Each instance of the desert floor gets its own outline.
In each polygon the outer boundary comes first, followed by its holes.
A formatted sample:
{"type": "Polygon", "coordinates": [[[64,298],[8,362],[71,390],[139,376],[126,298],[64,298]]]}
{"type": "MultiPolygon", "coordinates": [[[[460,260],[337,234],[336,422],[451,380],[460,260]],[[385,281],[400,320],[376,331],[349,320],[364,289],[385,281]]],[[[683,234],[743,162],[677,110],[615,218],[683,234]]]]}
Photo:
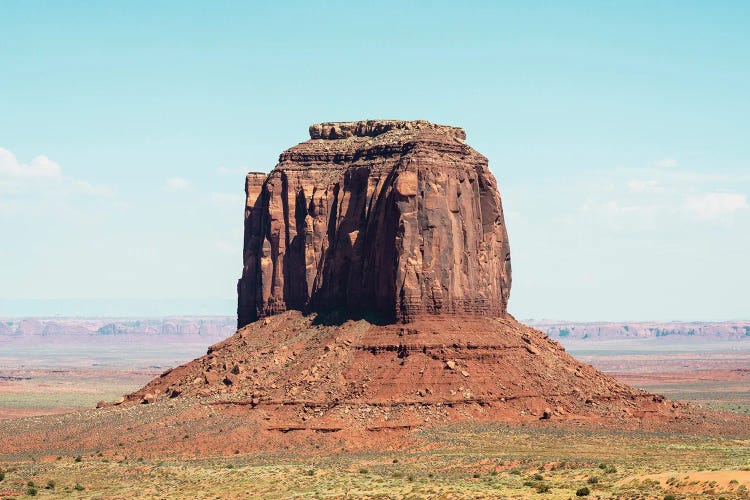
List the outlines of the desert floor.
{"type": "MultiPolygon", "coordinates": [[[[334,448],[298,452],[293,446],[273,452],[182,456],[139,456],[137,447],[124,442],[121,451],[83,449],[71,442],[69,453],[4,453],[0,442],[0,499],[29,495],[92,498],[240,498],[245,497],[292,498],[468,498],[509,497],[572,498],[585,493],[594,498],[750,498],[750,435],[689,435],[583,427],[483,425],[453,426],[403,432],[394,440],[400,444],[377,451],[349,450],[345,442],[334,448]]],[[[166,368],[203,353],[206,346],[159,342],[135,348],[132,342],[16,347],[0,351],[0,419],[0,425],[34,425],[59,413],[92,407],[100,399],[110,400],[139,387],[166,368]]],[[[651,340],[568,342],[567,349],[577,357],[629,384],[669,397],[744,416],[750,411],[750,342],[670,342],[651,340]]]]}

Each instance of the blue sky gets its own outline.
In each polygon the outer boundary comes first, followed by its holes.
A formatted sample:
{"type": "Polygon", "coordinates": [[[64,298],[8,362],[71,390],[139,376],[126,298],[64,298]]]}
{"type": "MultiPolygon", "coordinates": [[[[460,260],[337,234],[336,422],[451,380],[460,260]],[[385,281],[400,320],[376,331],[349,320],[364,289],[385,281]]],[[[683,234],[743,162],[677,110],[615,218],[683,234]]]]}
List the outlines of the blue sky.
{"type": "Polygon", "coordinates": [[[750,318],[750,201],[750,58],[750,6],[745,2],[455,2],[152,2],[15,2],[0,5],[0,315],[86,315],[233,314],[235,284],[241,270],[243,175],[246,170],[270,171],[281,151],[307,138],[307,126],[314,122],[374,118],[423,119],[465,127],[469,143],[488,157],[502,193],[512,245],[514,280],[510,309],[519,318],[554,318],[576,320],[714,320],[750,318]]]}

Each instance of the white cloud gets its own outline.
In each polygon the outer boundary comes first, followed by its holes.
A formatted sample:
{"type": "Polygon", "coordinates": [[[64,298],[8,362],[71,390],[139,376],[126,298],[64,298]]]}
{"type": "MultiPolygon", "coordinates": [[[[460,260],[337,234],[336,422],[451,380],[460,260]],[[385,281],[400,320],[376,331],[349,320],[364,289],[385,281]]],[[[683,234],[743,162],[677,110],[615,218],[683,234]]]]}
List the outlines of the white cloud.
{"type": "Polygon", "coordinates": [[[685,209],[689,212],[701,219],[710,220],[716,219],[730,215],[738,211],[748,207],[746,195],[740,193],[718,192],[712,192],[688,197],[685,202],[685,209]]]}
{"type": "Polygon", "coordinates": [[[639,193],[655,192],[662,191],[658,181],[653,179],[651,180],[631,180],[627,182],[627,185],[630,190],[639,193]]]}
{"type": "Polygon", "coordinates": [[[62,177],[62,170],[60,165],[43,155],[36,156],[29,164],[23,164],[18,161],[13,153],[3,148],[0,148],[0,177],[9,178],[39,178],[58,179],[62,177]]]}
{"type": "Polygon", "coordinates": [[[31,193],[48,197],[52,195],[65,197],[72,194],[99,197],[109,197],[115,195],[110,187],[93,184],[85,180],[73,178],[63,175],[62,167],[56,162],[43,155],[36,156],[27,164],[21,163],[11,151],[0,147],[0,190],[14,196],[18,199],[15,206],[20,207],[24,197],[31,196],[31,193]]]}
{"type": "Polygon", "coordinates": [[[612,169],[605,172],[605,176],[585,184],[585,191],[579,191],[583,196],[578,206],[579,215],[594,216],[611,226],[624,227],[623,223],[654,227],[670,227],[677,223],[677,219],[687,217],[703,221],[726,220],[733,214],[748,207],[747,195],[743,194],[745,184],[750,180],[750,174],[722,171],[717,168],[706,171],[677,169],[671,168],[677,166],[677,159],[666,158],[642,167],[612,169]]]}
{"type": "Polygon", "coordinates": [[[654,165],[660,168],[672,168],[677,166],[679,162],[675,159],[671,158],[664,158],[666,159],[662,159],[655,162],[654,165]]]}
{"type": "Polygon", "coordinates": [[[114,193],[111,188],[104,186],[95,185],[83,180],[76,180],[72,182],[73,189],[78,193],[87,195],[91,196],[106,197],[110,197],[114,195],[114,193]]]}
{"type": "Polygon", "coordinates": [[[187,179],[180,177],[174,177],[167,179],[166,184],[167,190],[173,192],[182,192],[187,191],[191,188],[191,184],[187,179]]]}

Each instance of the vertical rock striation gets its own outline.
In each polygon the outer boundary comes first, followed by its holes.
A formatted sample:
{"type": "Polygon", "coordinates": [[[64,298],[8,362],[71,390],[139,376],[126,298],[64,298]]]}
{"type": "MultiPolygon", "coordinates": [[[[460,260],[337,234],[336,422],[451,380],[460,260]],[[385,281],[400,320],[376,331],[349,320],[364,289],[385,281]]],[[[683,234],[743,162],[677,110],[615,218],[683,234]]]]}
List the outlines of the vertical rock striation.
{"type": "Polygon", "coordinates": [[[486,158],[464,143],[464,130],[420,121],[369,121],[315,124],[309,129],[311,139],[282,153],[276,168],[268,175],[253,173],[247,175],[243,274],[238,284],[238,326],[290,309],[305,311],[343,309],[349,316],[366,316],[379,322],[412,321],[419,316],[436,314],[505,315],[511,284],[510,255],[500,196],[486,158]]]}

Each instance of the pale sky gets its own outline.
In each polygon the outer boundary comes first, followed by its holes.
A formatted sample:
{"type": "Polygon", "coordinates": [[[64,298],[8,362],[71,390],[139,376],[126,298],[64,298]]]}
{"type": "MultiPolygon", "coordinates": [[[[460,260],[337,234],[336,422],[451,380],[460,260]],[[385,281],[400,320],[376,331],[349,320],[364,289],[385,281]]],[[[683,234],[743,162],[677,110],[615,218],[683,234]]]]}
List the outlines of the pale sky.
{"type": "Polygon", "coordinates": [[[581,320],[725,320],[750,318],[750,97],[750,5],[746,2],[557,2],[550,5],[528,2],[382,2],[232,2],[2,2],[0,16],[0,316],[47,315],[90,315],[233,314],[241,260],[244,172],[271,170],[282,150],[307,139],[307,126],[315,122],[380,118],[421,119],[464,127],[471,145],[488,157],[503,196],[514,264],[510,311],[518,318],[581,320]]]}

